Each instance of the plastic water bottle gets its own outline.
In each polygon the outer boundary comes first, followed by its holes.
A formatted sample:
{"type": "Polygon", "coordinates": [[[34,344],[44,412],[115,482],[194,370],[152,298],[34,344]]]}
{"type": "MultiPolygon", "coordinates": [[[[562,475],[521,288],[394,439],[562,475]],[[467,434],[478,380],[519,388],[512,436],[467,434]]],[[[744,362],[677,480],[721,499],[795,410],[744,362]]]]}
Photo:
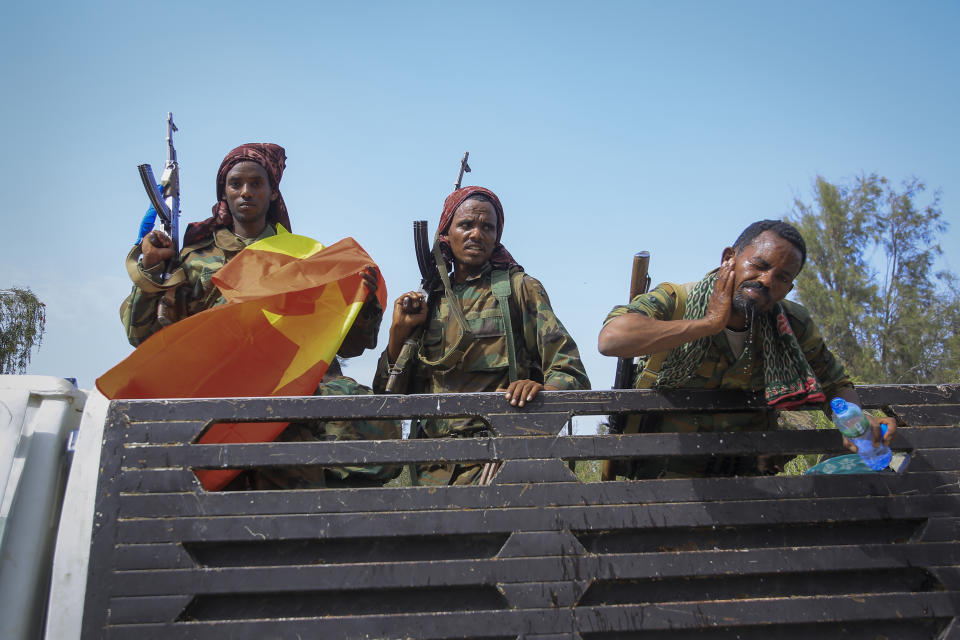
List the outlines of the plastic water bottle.
{"type": "MultiPolygon", "coordinates": [[[[874,447],[870,425],[867,418],[856,404],[850,403],[841,398],[834,398],[831,402],[831,408],[833,412],[833,422],[840,431],[857,446],[859,455],[865,464],[873,470],[878,471],[887,467],[891,461],[892,453],[884,443],[874,447]]],[[[882,431],[885,436],[887,429],[887,425],[882,425],[882,431]]]]}

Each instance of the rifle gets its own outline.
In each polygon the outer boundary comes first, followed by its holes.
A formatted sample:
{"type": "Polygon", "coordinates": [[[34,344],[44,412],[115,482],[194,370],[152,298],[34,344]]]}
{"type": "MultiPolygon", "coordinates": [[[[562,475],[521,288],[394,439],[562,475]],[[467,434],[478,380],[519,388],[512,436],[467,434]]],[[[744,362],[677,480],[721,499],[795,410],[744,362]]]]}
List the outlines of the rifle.
{"type": "Polygon", "coordinates": [[[164,169],[159,184],[155,179],[151,164],[142,164],[138,166],[139,174],[151,205],[160,217],[163,230],[172,238],[175,257],[179,255],[179,227],[180,205],[179,170],[176,151],[173,142],[173,132],[179,131],[172,119],[172,112],[168,112],[167,119],[167,157],[164,169]]]}
{"type": "MultiPolygon", "coordinates": [[[[428,242],[427,220],[416,220],[413,224],[415,253],[421,276],[420,291],[426,294],[426,302],[428,311],[427,318],[435,297],[434,293],[441,287],[441,275],[439,269],[446,267],[438,263],[439,247],[439,228],[435,236],[432,248],[428,242]]],[[[386,393],[396,393],[399,377],[416,355],[424,329],[422,325],[406,339],[395,364],[389,368],[389,375],[385,388],[386,393]]],[[[461,161],[457,179],[454,188],[456,192],[460,187],[464,172],[472,172],[468,164],[469,151],[466,151],[461,161]]]]}
{"type": "MultiPolygon", "coordinates": [[[[413,224],[414,242],[416,257],[421,276],[420,292],[426,294],[428,313],[434,298],[433,293],[439,281],[439,275],[437,271],[436,261],[429,245],[426,220],[415,220],[413,224]]],[[[424,328],[422,325],[410,334],[405,341],[396,362],[389,367],[389,376],[385,386],[385,391],[390,394],[398,391],[399,378],[410,362],[415,357],[424,328]]]]}
{"type": "MultiPolygon", "coordinates": [[[[179,255],[179,228],[180,206],[179,169],[176,150],[173,143],[173,133],[179,131],[172,119],[172,112],[167,113],[167,158],[159,184],[156,180],[150,164],[142,164],[138,166],[139,175],[153,209],[160,217],[163,229],[172,240],[173,259],[167,263],[162,279],[166,283],[172,272],[171,266],[177,263],[179,255]]],[[[176,289],[172,289],[161,298],[157,307],[157,317],[160,324],[165,326],[176,321],[181,315],[177,309],[175,293],[176,289]]],[[[145,235],[145,224],[141,223],[141,236],[145,235]]],[[[149,220],[149,228],[153,227],[153,220],[149,220]]]]}
{"type": "MultiPolygon", "coordinates": [[[[630,302],[638,295],[648,292],[651,280],[648,274],[650,255],[646,250],[634,254],[630,286],[630,302]]],[[[614,384],[614,389],[628,389],[633,387],[634,369],[634,357],[618,358],[614,384]]],[[[622,434],[626,425],[627,415],[622,413],[611,414],[609,421],[609,434],[622,434]]],[[[609,460],[604,460],[600,476],[603,481],[615,480],[616,476],[615,461],[609,460]]]]}

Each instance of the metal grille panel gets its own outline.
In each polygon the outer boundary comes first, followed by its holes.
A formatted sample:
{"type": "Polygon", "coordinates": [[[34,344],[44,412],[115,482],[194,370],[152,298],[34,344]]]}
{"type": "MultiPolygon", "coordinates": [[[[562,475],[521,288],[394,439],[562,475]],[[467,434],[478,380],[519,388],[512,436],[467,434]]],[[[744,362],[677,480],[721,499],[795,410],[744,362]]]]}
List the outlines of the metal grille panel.
{"type": "Polygon", "coordinates": [[[569,469],[570,461],[619,458],[840,451],[840,436],[832,430],[722,434],[561,435],[571,416],[627,411],[733,410],[758,405],[758,398],[729,393],[628,391],[546,392],[522,410],[506,406],[499,394],[145,401],[114,401],[105,433],[83,631],[84,638],[462,638],[659,638],[860,637],[953,638],[960,609],[960,428],[956,424],[960,385],[859,387],[865,406],[884,408],[903,421],[895,447],[913,455],[908,472],[871,475],[676,479],[583,483],[569,469]],[[205,492],[191,472],[195,469],[293,465],[307,462],[320,465],[446,460],[503,462],[491,486],[401,487],[251,492],[205,492]],[[210,423],[361,417],[400,418],[456,415],[482,416],[497,436],[475,439],[192,445],[210,423]]]}

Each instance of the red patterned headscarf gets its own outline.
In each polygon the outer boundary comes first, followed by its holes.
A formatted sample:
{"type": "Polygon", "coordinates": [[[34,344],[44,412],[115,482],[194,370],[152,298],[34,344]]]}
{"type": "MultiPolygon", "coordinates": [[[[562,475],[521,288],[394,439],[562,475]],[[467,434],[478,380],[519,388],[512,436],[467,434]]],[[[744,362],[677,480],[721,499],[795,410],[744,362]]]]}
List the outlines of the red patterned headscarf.
{"type": "Polygon", "coordinates": [[[453,255],[449,243],[448,233],[455,211],[464,201],[473,196],[481,196],[490,201],[495,209],[497,221],[496,245],[490,258],[490,262],[494,268],[507,270],[512,267],[522,268],[515,260],[509,252],[500,242],[504,226],[504,217],[503,208],[497,196],[491,191],[485,188],[477,186],[468,186],[459,189],[448,195],[444,203],[443,211],[438,225],[441,250],[449,265],[453,263],[453,255]]]}
{"type": "Polygon", "coordinates": [[[249,143],[240,146],[229,152],[222,162],[217,174],[216,185],[217,202],[212,208],[213,215],[204,221],[189,224],[184,236],[184,246],[196,243],[212,235],[217,227],[233,228],[233,220],[226,202],[223,198],[227,174],[237,164],[248,161],[257,163],[266,171],[271,189],[277,193],[277,198],[272,202],[266,216],[267,222],[275,225],[279,222],[286,230],[291,231],[288,213],[282,195],[279,190],[279,185],[285,166],[286,157],[284,147],[271,143],[249,143]]]}

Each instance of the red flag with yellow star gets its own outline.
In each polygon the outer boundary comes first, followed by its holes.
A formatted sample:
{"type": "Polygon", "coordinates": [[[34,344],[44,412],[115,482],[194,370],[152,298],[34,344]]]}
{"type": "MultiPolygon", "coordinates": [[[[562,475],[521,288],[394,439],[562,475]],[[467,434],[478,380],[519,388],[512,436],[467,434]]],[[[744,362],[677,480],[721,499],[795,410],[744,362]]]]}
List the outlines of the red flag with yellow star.
{"type": "MultiPolygon", "coordinates": [[[[99,390],[109,399],[231,397],[312,395],[353,323],[368,293],[361,272],[376,264],[351,237],[325,248],[314,240],[278,229],[278,235],[251,244],[220,269],[212,279],[228,302],[165,327],[140,345],[131,355],[95,381],[99,390]]],[[[213,424],[198,442],[202,443],[266,442],[275,439],[288,423],[213,424]]],[[[209,470],[196,473],[206,489],[220,489],[239,473],[234,470],[209,470]]],[[[386,287],[380,275],[376,294],[382,307],[386,309],[386,287]]]]}

